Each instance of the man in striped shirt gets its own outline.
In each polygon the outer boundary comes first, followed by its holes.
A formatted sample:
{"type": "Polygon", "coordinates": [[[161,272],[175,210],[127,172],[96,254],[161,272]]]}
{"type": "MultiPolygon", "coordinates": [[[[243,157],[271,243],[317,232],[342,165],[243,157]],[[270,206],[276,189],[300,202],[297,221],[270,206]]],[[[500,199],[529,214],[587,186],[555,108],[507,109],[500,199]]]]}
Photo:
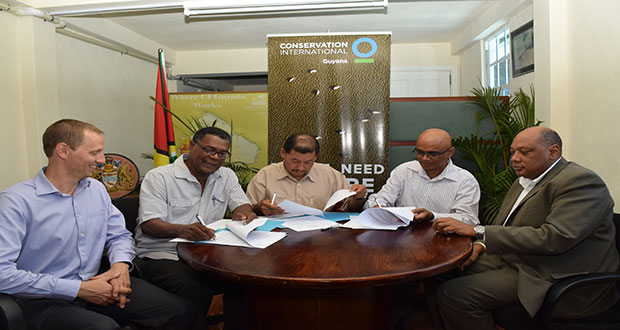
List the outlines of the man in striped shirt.
{"type": "Polygon", "coordinates": [[[448,217],[456,219],[465,223],[475,225],[479,224],[478,215],[478,205],[480,194],[480,188],[474,176],[467,171],[454,165],[450,159],[455,150],[451,143],[451,136],[444,130],[434,128],[426,130],[419,135],[414,152],[417,156],[417,160],[404,163],[395,168],[391,173],[387,182],[378,193],[372,194],[364,206],[366,208],[381,206],[396,207],[412,207],[412,212],[415,213],[414,221],[428,221],[440,218],[448,217]]]}

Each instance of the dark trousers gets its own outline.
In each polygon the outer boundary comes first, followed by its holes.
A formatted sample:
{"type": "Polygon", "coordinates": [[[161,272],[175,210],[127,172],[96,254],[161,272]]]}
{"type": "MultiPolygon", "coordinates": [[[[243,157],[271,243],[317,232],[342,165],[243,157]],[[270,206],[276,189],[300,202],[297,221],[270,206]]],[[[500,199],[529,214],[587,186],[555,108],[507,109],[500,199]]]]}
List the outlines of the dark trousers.
{"type": "Polygon", "coordinates": [[[213,295],[219,293],[224,292],[224,323],[225,329],[247,329],[247,315],[243,290],[209,277],[192,269],[181,261],[159,259],[141,258],[141,268],[142,276],[148,281],[171,293],[173,293],[190,301],[195,308],[198,316],[192,329],[197,330],[206,330],[208,326],[206,318],[213,295]]]}
{"type": "Polygon", "coordinates": [[[482,254],[477,261],[465,270],[460,277],[449,280],[439,285],[435,293],[436,305],[446,330],[466,329],[495,330],[497,326],[490,311],[496,308],[520,303],[517,295],[518,277],[517,270],[508,266],[497,256],[482,254]]]}
{"type": "Polygon", "coordinates": [[[62,330],[71,329],[94,329],[99,330],[120,329],[119,323],[130,323],[154,329],[189,329],[195,318],[195,311],[187,300],[177,297],[138,278],[131,277],[131,284],[132,292],[127,296],[131,301],[125,305],[125,309],[121,309],[116,305],[100,306],[78,299],[71,301],[56,299],[33,299],[17,298],[18,303],[21,307],[28,329],[62,330]]]}

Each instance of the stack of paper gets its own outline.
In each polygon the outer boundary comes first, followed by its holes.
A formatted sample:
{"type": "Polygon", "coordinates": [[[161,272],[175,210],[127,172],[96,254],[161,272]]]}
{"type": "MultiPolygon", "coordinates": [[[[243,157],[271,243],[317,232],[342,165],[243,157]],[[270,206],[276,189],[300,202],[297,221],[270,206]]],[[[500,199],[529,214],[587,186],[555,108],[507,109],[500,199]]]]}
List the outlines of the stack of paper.
{"type": "Polygon", "coordinates": [[[286,200],[278,204],[278,206],[284,209],[285,213],[310,215],[323,216],[324,212],[328,210],[341,201],[347,198],[356,194],[356,192],[350,191],[346,189],[342,189],[337,191],[331,196],[323,210],[318,209],[302,205],[288,200],[286,200]]]}
{"type": "Polygon", "coordinates": [[[395,230],[400,227],[407,226],[413,219],[414,214],[410,211],[416,207],[382,207],[380,208],[371,208],[364,211],[357,217],[352,216],[350,221],[341,226],[345,228],[358,229],[372,229],[395,230]]]}
{"type": "MultiPolygon", "coordinates": [[[[224,220],[219,220],[206,226],[216,231],[216,236],[213,240],[197,241],[194,243],[224,245],[248,247],[259,248],[263,249],[271,245],[285,237],[287,233],[281,232],[257,231],[256,229],[264,224],[268,220],[265,218],[258,218],[244,226],[242,221],[224,220]]],[[[180,238],[175,238],[170,242],[193,242],[186,239],[180,238]]]]}
{"type": "Polygon", "coordinates": [[[324,219],[316,216],[302,216],[300,217],[292,218],[283,223],[284,227],[294,230],[298,232],[303,231],[317,230],[330,228],[339,226],[339,224],[333,221],[324,219]]]}

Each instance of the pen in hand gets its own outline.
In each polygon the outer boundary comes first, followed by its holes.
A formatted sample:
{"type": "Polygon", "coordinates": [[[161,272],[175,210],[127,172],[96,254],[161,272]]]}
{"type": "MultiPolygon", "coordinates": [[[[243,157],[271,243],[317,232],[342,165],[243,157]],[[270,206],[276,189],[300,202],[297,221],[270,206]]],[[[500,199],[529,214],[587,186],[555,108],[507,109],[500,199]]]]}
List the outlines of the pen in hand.
{"type": "Polygon", "coordinates": [[[198,221],[200,223],[204,226],[206,227],[206,224],[205,223],[199,215],[197,213],[196,218],[198,221]]]}
{"type": "Polygon", "coordinates": [[[274,193],[272,198],[271,203],[273,205],[275,201],[276,197],[276,193],[274,193]]]}
{"type": "MultiPolygon", "coordinates": [[[[197,219],[199,223],[208,228],[206,224],[202,218],[197,214],[196,216],[196,220],[197,219]]],[[[215,239],[215,237],[210,238],[213,239],[215,239]]]]}

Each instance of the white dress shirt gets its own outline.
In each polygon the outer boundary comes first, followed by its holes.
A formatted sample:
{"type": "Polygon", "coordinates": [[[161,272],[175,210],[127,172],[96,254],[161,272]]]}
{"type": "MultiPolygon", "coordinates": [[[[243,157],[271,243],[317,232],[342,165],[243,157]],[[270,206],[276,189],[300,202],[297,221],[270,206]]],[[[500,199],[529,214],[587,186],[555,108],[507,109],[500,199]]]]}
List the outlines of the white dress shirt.
{"type": "Polygon", "coordinates": [[[178,260],[176,249],[176,243],[169,243],[170,238],[158,239],[143,233],[140,226],[143,222],[157,218],[170,223],[179,224],[190,224],[197,222],[196,215],[200,215],[203,220],[208,224],[223,218],[227,208],[231,212],[239,206],[250,203],[238,182],[238,178],[230,168],[222,167],[208,176],[203,192],[200,183],[189,171],[184,161],[187,157],[187,153],[171,164],[158,167],[147,173],[142,183],[140,193],[140,208],[136,233],[136,252],[139,257],[148,257],[154,259],[163,259],[178,260]]]}
{"type": "Polygon", "coordinates": [[[424,208],[432,212],[435,218],[452,217],[465,223],[475,225],[479,224],[478,215],[478,204],[480,196],[480,190],[479,185],[474,176],[466,170],[456,166],[449,160],[447,165],[440,175],[430,179],[418,161],[410,161],[397,166],[391,173],[387,182],[378,193],[370,195],[364,208],[370,208],[378,204],[387,206],[424,208]]]}

